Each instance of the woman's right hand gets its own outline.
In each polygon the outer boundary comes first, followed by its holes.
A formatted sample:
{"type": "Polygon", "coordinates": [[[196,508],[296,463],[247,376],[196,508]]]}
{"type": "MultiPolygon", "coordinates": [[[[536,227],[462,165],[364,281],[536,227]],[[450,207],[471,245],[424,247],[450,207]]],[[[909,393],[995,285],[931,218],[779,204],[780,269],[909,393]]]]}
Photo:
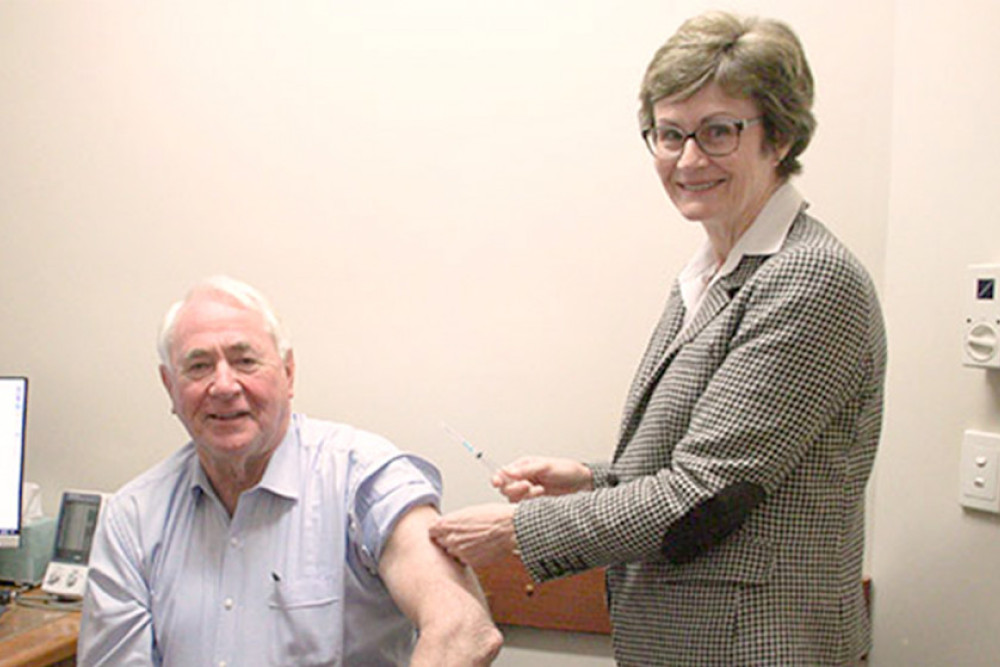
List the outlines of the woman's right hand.
{"type": "Polygon", "coordinates": [[[544,495],[562,495],[593,489],[593,478],[591,470],[580,462],[570,459],[528,456],[520,458],[500,469],[492,480],[493,485],[512,502],[544,495]]]}

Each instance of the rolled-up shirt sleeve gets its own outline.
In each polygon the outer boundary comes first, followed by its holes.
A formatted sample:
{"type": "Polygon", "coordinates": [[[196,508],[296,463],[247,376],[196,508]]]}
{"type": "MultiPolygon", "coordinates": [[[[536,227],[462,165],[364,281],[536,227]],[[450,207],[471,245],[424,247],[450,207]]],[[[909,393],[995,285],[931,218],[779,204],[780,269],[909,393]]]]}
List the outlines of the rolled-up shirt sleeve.
{"type": "Polygon", "coordinates": [[[440,506],[442,487],[440,475],[435,467],[419,457],[401,454],[370,470],[361,471],[353,504],[356,525],[360,530],[355,537],[361,552],[363,563],[368,570],[375,573],[384,546],[398,521],[412,508],[423,505],[440,506]]]}

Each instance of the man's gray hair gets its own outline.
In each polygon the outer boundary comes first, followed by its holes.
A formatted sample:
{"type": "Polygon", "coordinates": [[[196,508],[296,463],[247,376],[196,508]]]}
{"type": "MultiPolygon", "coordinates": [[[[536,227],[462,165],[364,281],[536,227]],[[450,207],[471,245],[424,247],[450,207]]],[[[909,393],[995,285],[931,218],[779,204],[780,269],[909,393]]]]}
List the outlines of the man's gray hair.
{"type": "Polygon", "coordinates": [[[225,275],[219,275],[204,279],[189,290],[183,299],[173,304],[165,315],[159,331],[157,346],[160,359],[163,365],[172,370],[170,354],[178,313],[197,294],[207,292],[217,292],[227,295],[246,307],[261,314],[265,322],[267,331],[273,340],[282,359],[286,360],[291,349],[291,342],[280,320],[264,295],[251,285],[225,275]]]}

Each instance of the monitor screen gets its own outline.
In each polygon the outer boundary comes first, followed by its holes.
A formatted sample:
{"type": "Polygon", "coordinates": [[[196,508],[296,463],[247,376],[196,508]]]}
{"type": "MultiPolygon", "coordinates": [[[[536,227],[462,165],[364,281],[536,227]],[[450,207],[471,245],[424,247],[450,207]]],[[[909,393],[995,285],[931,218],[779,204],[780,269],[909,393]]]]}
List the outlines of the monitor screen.
{"type": "Polygon", "coordinates": [[[0,377],[0,548],[15,548],[19,546],[20,539],[24,464],[24,452],[27,400],[27,379],[23,377],[0,377]]]}

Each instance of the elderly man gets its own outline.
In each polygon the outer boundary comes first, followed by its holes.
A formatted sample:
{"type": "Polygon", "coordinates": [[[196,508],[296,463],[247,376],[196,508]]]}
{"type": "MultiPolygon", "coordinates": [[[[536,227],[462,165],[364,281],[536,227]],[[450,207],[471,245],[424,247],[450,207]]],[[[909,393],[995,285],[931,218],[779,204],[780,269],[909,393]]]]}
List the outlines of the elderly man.
{"type": "Polygon", "coordinates": [[[268,302],[252,287],[228,278],[213,278],[197,286],[167,313],[160,335],[161,377],[174,409],[193,441],[121,489],[107,505],[93,547],[78,650],[79,665],[299,665],[490,665],[503,639],[492,622],[474,577],[427,538],[441,493],[439,473],[428,461],[403,453],[380,437],[344,425],[314,420],[291,411],[295,365],[291,348],[268,302]]]}

